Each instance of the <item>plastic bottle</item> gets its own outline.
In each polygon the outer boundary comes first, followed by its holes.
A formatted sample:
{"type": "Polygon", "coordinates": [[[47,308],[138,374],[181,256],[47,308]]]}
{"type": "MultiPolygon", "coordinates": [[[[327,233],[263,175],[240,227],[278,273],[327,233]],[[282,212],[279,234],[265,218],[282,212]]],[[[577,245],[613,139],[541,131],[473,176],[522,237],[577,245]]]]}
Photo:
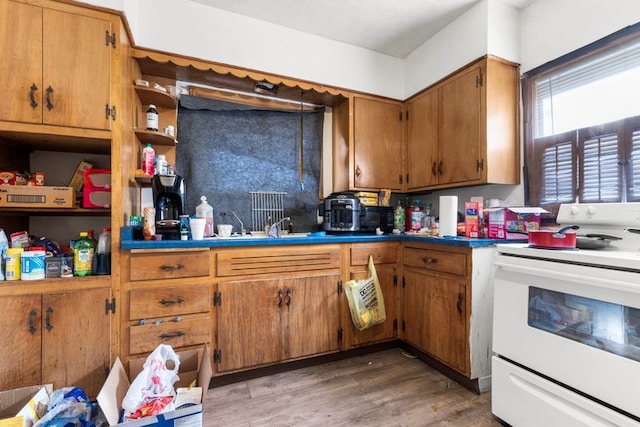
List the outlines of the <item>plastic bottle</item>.
{"type": "Polygon", "coordinates": [[[4,229],[0,228],[0,281],[6,280],[4,275],[5,267],[4,265],[6,261],[6,252],[9,247],[7,237],[4,229]]]}
{"type": "Polygon", "coordinates": [[[166,175],[167,173],[167,163],[166,156],[164,155],[158,155],[156,158],[156,164],[155,173],[161,175],[166,175]]]}
{"type": "Polygon", "coordinates": [[[15,280],[21,280],[21,255],[24,251],[24,248],[7,248],[6,269],[6,281],[15,280]]]}
{"type": "Polygon", "coordinates": [[[146,129],[153,131],[158,131],[159,125],[158,112],[154,104],[150,104],[146,113],[146,129]]]}
{"type": "Polygon", "coordinates": [[[422,227],[422,221],[424,214],[421,204],[421,200],[413,200],[411,208],[411,230],[418,232],[422,227]]]}
{"type": "Polygon", "coordinates": [[[96,253],[100,254],[105,254],[111,252],[111,228],[104,227],[99,237],[96,253]]]}
{"type": "Polygon", "coordinates": [[[404,232],[405,230],[406,221],[405,216],[405,211],[401,200],[398,200],[397,206],[394,212],[394,228],[399,230],[400,232],[404,232]]]}
{"type": "Polygon", "coordinates": [[[92,264],[94,252],[94,244],[88,237],[86,232],[80,232],[80,238],[74,243],[74,276],[86,276],[92,274],[92,264]]]}
{"type": "Polygon", "coordinates": [[[213,216],[213,209],[207,202],[205,196],[201,196],[201,203],[196,208],[196,215],[198,218],[202,218],[206,219],[204,234],[205,237],[210,237],[214,235],[213,216]]]}
{"type": "Polygon", "coordinates": [[[145,175],[155,175],[155,151],[150,143],[147,143],[143,150],[142,155],[142,170],[145,175]]]}

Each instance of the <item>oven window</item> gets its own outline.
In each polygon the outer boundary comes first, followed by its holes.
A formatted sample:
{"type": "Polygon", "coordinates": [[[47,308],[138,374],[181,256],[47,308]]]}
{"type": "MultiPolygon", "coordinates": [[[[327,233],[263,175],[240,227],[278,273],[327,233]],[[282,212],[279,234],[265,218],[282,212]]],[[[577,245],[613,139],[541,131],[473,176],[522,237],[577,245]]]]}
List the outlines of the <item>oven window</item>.
{"type": "Polygon", "coordinates": [[[640,361],[640,309],[565,293],[529,286],[528,325],[547,332],[636,361],[640,361]]]}

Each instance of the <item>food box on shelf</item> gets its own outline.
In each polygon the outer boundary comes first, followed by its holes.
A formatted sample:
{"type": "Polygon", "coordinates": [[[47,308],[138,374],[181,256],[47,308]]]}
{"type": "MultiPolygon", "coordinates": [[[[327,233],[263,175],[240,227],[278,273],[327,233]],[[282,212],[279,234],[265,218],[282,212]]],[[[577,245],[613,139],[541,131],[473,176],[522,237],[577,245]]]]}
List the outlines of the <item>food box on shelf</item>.
{"type": "Polygon", "coordinates": [[[129,388],[131,383],[142,370],[146,358],[131,360],[129,366],[129,377],[118,357],[115,362],[104,384],[97,397],[98,403],[110,425],[138,427],[202,427],[203,402],[207,392],[212,374],[209,349],[206,345],[203,351],[195,350],[177,351],[180,362],[178,374],[180,378],[175,384],[175,388],[187,387],[196,379],[197,385],[202,388],[202,394],[201,403],[180,408],[160,414],[143,418],[133,421],[119,423],[120,417],[122,411],[121,404],[129,388]]]}
{"type": "Polygon", "coordinates": [[[0,207],[12,207],[29,208],[33,207],[56,208],[74,208],[74,189],[70,187],[46,186],[16,186],[2,185],[0,188],[0,207]]]}
{"type": "Polygon", "coordinates": [[[93,167],[93,164],[87,161],[82,160],[79,163],[75,171],[70,180],[68,186],[74,188],[75,192],[79,193],[84,183],[84,171],[93,167]]]}
{"type": "Polygon", "coordinates": [[[84,170],[83,201],[83,208],[111,208],[111,169],[96,169],[92,168],[84,170]]]}
{"type": "Polygon", "coordinates": [[[539,207],[506,207],[502,208],[495,208],[487,209],[488,223],[488,238],[493,239],[527,239],[527,232],[533,230],[538,230],[540,227],[541,214],[549,212],[539,207]]]}

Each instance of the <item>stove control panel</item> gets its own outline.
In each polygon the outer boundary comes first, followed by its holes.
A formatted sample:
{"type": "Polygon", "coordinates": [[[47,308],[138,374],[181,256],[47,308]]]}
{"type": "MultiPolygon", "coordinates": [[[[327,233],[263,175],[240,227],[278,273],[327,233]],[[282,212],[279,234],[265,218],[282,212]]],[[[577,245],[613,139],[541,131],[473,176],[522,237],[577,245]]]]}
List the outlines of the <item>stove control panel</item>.
{"type": "Polygon", "coordinates": [[[640,227],[640,203],[636,202],[632,203],[587,203],[561,204],[558,214],[557,219],[558,224],[565,225],[597,225],[635,227],[640,227]]]}

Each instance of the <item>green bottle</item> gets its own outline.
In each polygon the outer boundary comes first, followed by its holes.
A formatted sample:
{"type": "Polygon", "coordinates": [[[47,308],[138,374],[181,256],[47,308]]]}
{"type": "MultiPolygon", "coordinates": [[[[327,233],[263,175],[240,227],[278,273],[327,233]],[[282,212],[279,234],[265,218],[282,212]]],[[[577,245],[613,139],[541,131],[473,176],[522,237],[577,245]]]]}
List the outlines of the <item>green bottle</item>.
{"type": "Polygon", "coordinates": [[[94,244],[92,240],[88,238],[88,232],[80,232],[80,238],[74,243],[74,276],[86,276],[92,274],[92,263],[94,252],[94,244]]]}

